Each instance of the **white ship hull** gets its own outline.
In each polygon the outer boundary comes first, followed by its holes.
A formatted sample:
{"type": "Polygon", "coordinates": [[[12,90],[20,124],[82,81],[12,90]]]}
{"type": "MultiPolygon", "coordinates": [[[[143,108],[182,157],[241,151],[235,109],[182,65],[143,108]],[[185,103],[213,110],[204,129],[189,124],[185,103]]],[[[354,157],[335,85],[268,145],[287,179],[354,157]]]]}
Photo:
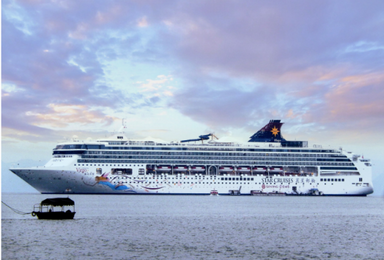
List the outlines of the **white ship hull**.
{"type": "MultiPolygon", "coordinates": [[[[213,190],[217,190],[220,195],[232,195],[234,190],[239,195],[277,194],[298,195],[306,195],[311,194],[311,190],[315,189],[319,191],[321,195],[344,196],[364,196],[373,193],[373,186],[370,180],[359,181],[362,176],[337,176],[327,177],[306,175],[308,176],[273,174],[261,174],[256,171],[253,175],[242,173],[235,175],[226,174],[220,175],[205,175],[197,173],[177,174],[172,175],[168,173],[139,175],[137,170],[144,165],[134,167],[132,176],[111,175],[112,167],[103,167],[104,178],[96,174],[96,167],[65,167],[55,168],[46,166],[24,169],[18,168],[10,169],[16,174],[40,192],[45,194],[52,193],[57,194],[64,193],[87,194],[149,194],[208,195],[213,190]]],[[[369,176],[369,172],[363,175],[369,176]]]]}

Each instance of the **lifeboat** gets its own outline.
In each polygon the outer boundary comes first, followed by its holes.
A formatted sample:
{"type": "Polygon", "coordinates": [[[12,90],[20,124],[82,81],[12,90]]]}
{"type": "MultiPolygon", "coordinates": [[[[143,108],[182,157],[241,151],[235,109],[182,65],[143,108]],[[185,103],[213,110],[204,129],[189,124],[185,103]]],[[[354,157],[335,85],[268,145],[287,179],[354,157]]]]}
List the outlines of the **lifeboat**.
{"type": "Polygon", "coordinates": [[[188,169],[188,167],[184,166],[175,166],[174,169],[174,171],[187,171],[188,169]]]}
{"type": "Polygon", "coordinates": [[[164,172],[171,171],[171,167],[169,166],[159,166],[155,169],[158,171],[163,171],[164,172]]]}
{"type": "Polygon", "coordinates": [[[240,172],[250,172],[250,167],[237,167],[237,171],[240,172]]]}
{"type": "Polygon", "coordinates": [[[253,170],[253,172],[259,172],[259,173],[267,171],[267,168],[265,167],[254,167],[253,170]]]}
{"type": "Polygon", "coordinates": [[[269,171],[272,172],[279,173],[283,172],[283,168],[281,167],[271,167],[269,171]]]}
{"type": "Polygon", "coordinates": [[[232,167],[219,167],[219,171],[222,172],[232,172],[234,168],[232,167]]]}
{"type": "Polygon", "coordinates": [[[192,168],[191,166],[191,171],[196,172],[201,172],[205,171],[205,167],[203,166],[193,166],[192,168]]]}

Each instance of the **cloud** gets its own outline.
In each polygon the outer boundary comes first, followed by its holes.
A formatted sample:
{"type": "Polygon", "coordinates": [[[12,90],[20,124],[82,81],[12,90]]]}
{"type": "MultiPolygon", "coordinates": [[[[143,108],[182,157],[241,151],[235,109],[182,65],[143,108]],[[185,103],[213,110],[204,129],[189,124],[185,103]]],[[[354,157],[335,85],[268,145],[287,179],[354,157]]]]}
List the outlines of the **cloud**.
{"type": "Polygon", "coordinates": [[[296,123],[307,123],[316,122],[334,127],[335,122],[340,122],[340,127],[347,127],[342,121],[348,121],[348,125],[357,127],[357,122],[364,121],[369,125],[377,124],[374,118],[382,118],[382,109],[377,97],[384,97],[378,86],[384,83],[382,78],[377,76],[383,73],[383,31],[378,32],[380,25],[384,25],[377,7],[384,5],[376,0],[368,5],[361,3],[348,3],[348,12],[343,3],[313,1],[307,2],[294,1],[281,3],[277,6],[270,2],[245,2],[241,6],[234,3],[218,3],[213,1],[203,6],[199,1],[188,6],[188,10],[183,6],[179,6],[180,10],[164,21],[171,32],[179,36],[175,51],[185,70],[174,75],[182,77],[184,87],[174,97],[171,106],[197,121],[212,125],[234,127],[250,124],[255,119],[251,115],[256,114],[262,118],[274,116],[282,118],[287,117],[294,119],[296,123]],[[375,77],[376,81],[373,85],[367,81],[361,81],[358,88],[344,86],[343,80],[351,77],[375,77]],[[224,80],[217,84],[211,84],[213,74],[220,74],[232,80],[224,80]],[[250,91],[244,91],[243,82],[245,78],[253,82],[254,88],[250,91]],[[257,97],[259,102],[250,103],[251,97],[257,97]]]}
{"type": "Polygon", "coordinates": [[[94,123],[104,123],[109,122],[109,124],[114,120],[118,120],[112,117],[103,115],[100,111],[92,111],[89,107],[82,105],[77,105],[55,104],[52,103],[47,106],[50,111],[44,114],[40,113],[36,113],[31,111],[27,111],[26,114],[27,117],[34,117],[33,122],[37,125],[46,125],[59,128],[64,128],[70,124],[75,123],[79,123],[84,125],[94,123]]]}
{"type": "Polygon", "coordinates": [[[275,100],[277,94],[274,88],[269,86],[248,86],[248,89],[244,89],[243,86],[238,86],[237,82],[225,77],[202,77],[198,79],[189,79],[193,82],[189,82],[190,88],[184,88],[175,92],[174,97],[170,103],[170,106],[178,110],[183,114],[193,119],[198,122],[202,122],[212,129],[223,128],[221,129],[232,128],[242,128],[248,125],[252,125],[259,120],[263,116],[271,116],[274,110],[282,108],[278,103],[272,106],[270,101],[275,100]]]}
{"type": "Polygon", "coordinates": [[[169,85],[173,80],[172,76],[158,75],[156,80],[147,79],[145,83],[141,83],[139,82],[137,83],[141,85],[140,86],[139,88],[141,93],[146,94],[147,98],[151,98],[155,96],[159,97],[164,96],[173,96],[173,93],[174,87],[169,85]]]}
{"type": "Polygon", "coordinates": [[[337,3],[317,1],[305,2],[298,1],[280,2],[278,6],[271,2],[248,1],[242,5],[232,2],[220,5],[213,1],[204,7],[198,3],[193,5],[184,17],[178,16],[174,23],[185,33],[180,44],[179,54],[186,59],[200,66],[214,67],[234,75],[265,77],[266,76],[275,77],[287,71],[303,69],[314,64],[329,64],[335,62],[335,54],[360,38],[364,37],[374,42],[382,40],[383,32],[373,33],[378,27],[378,23],[370,23],[374,19],[380,19],[380,11],[374,9],[375,4],[382,5],[377,2],[367,5],[360,3],[350,4],[347,12],[345,8],[345,3],[337,3]],[[370,14],[371,18],[367,19],[370,14]]]}
{"type": "Polygon", "coordinates": [[[148,25],[147,17],[145,16],[141,18],[137,21],[137,26],[140,27],[147,27],[148,25]]]}
{"type": "Polygon", "coordinates": [[[321,109],[323,114],[322,119],[323,122],[333,122],[348,123],[355,126],[358,125],[361,127],[363,122],[367,125],[374,125],[384,129],[384,106],[381,98],[384,97],[384,91],[383,87],[384,77],[382,73],[368,73],[370,74],[353,75],[340,78],[324,97],[324,105],[321,109]]]}
{"type": "Polygon", "coordinates": [[[231,128],[247,127],[274,118],[287,118],[297,123],[317,122],[334,127],[335,122],[341,125],[357,125],[359,121],[371,126],[383,118],[381,100],[384,94],[380,88],[383,84],[384,36],[382,15],[383,1],[358,2],[340,1],[285,1],[279,2],[245,1],[240,4],[230,1],[159,2],[155,1],[95,1],[90,4],[83,1],[42,2],[38,1],[3,1],[2,31],[3,127],[29,130],[36,134],[42,129],[75,125],[80,122],[94,124],[105,120],[110,123],[124,113],[133,113],[146,107],[175,108],[184,115],[210,127],[231,128]],[[136,79],[116,87],[106,71],[108,63],[120,59],[128,61],[131,67],[120,70],[136,79]],[[146,68],[142,71],[129,70],[135,68],[146,68]],[[60,118],[66,118],[66,123],[60,122],[60,118]]]}
{"type": "MultiPolygon", "coordinates": [[[[78,122],[95,122],[91,117],[96,118],[100,122],[112,117],[103,113],[100,107],[116,108],[130,100],[123,92],[108,85],[104,78],[103,59],[110,57],[117,54],[113,49],[116,44],[107,42],[111,35],[110,31],[103,31],[95,35],[95,30],[112,21],[106,17],[112,17],[117,9],[115,7],[103,8],[109,14],[104,16],[104,23],[100,20],[95,19],[97,8],[78,4],[68,1],[67,5],[58,5],[49,3],[45,5],[29,2],[8,2],[4,4],[5,14],[2,23],[3,43],[2,70],[3,88],[2,98],[3,104],[3,110],[7,115],[7,119],[3,120],[3,127],[8,128],[16,126],[39,133],[41,129],[32,127],[31,124],[37,124],[48,125],[57,127],[78,122]],[[69,121],[59,120],[63,115],[60,111],[53,109],[52,104],[57,104],[67,108],[71,107],[84,108],[81,112],[63,116],[69,121]],[[41,12],[31,12],[27,7],[33,4],[41,12]],[[14,123],[13,120],[23,120],[23,126],[14,123]]],[[[124,39],[119,44],[133,43],[139,39],[130,38],[124,39]]]]}

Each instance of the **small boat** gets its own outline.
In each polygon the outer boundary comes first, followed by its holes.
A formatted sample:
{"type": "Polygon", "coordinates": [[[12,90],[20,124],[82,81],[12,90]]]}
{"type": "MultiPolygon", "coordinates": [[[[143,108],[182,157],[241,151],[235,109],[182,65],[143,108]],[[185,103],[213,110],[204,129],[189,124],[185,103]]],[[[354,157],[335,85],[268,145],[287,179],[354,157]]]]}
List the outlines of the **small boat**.
{"type": "Polygon", "coordinates": [[[73,219],[76,212],[75,211],[75,205],[74,201],[69,198],[47,198],[40,203],[34,205],[34,209],[31,214],[38,217],[38,219],[73,219]]]}
{"type": "Polygon", "coordinates": [[[211,190],[210,195],[213,196],[218,196],[219,194],[217,190],[211,190]]]}
{"type": "Polygon", "coordinates": [[[234,168],[232,167],[220,167],[219,170],[221,172],[233,172],[234,168]]]}
{"type": "Polygon", "coordinates": [[[158,171],[165,172],[171,171],[171,166],[158,166],[156,170],[158,171]]]}
{"type": "Polygon", "coordinates": [[[265,167],[254,167],[253,170],[253,172],[258,173],[263,173],[267,171],[267,168],[265,167]]]}
{"type": "Polygon", "coordinates": [[[205,171],[205,167],[203,166],[195,166],[191,168],[191,171],[194,172],[201,172],[205,171]]]}
{"type": "Polygon", "coordinates": [[[237,172],[246,172],[246,173],[250,172],[250,167],[237,167],[237,172]]]}
{"type": "Polygon", "coordinates": [[[175,166],[174,169],[174,171],[179,171],[186,172],[188,169],[188,167],[184,166],[175,166]]]}

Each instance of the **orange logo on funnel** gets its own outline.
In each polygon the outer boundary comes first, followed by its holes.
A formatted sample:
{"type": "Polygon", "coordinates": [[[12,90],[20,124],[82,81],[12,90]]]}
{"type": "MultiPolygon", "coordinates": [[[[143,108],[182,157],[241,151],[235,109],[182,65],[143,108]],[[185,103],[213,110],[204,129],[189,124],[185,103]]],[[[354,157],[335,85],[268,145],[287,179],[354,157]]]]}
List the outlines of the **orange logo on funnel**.
{"type": "Polygon", "coordinates": [[[276,136],[279,132],[279,131],[275,126],[271,131],[274,136],[276,136]]]}

